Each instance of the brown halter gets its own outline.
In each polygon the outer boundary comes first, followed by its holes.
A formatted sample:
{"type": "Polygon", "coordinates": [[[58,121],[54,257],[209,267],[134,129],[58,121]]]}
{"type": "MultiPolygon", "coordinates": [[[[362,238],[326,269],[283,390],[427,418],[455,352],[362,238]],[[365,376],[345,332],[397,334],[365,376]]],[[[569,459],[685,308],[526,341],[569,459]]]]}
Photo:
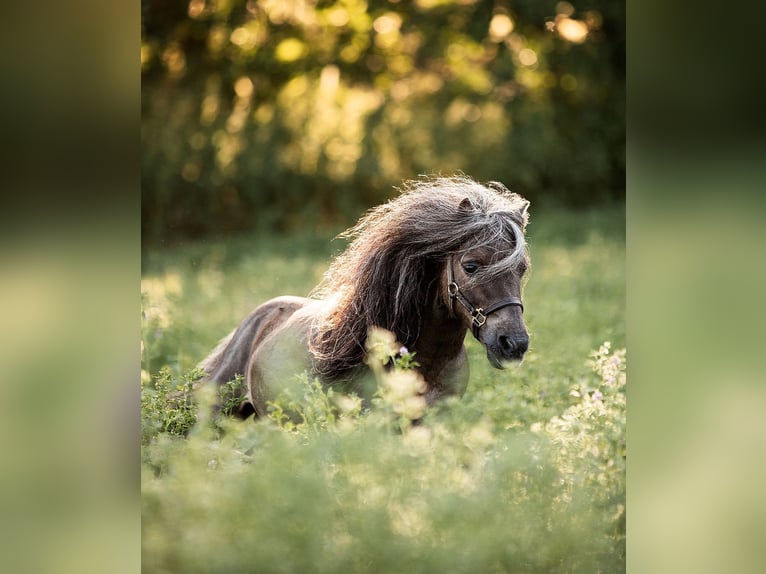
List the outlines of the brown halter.
{"type": "Polygon", "coordinates": [[[514,297],[506,298],[494,303],[485,309],[481,307],[475,307],[462,293],[458,285],[454,280],[453,269],[453,259],[451,258],[447,269],[448,277],[448,291],[454,313],[454,300],[457,300],[470,314],[472,318],[471,330],[474,336],[479,341],[479,330],[486,322],[487,316],[507,306],[516,306],[520,307],[523,313],[524,308],[521,299],[514,297]]]}

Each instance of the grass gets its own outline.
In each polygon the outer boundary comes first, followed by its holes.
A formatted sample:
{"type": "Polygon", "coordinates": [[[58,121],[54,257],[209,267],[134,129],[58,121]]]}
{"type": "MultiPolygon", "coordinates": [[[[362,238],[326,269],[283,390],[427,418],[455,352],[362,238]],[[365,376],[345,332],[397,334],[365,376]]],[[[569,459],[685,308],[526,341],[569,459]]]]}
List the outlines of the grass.
{"type": "Polygon", "coordinates": [[[342,244],[320,235],[211,241],[145,253],[142,286],[143,314],[143,567],[148,572],[339,572],[610,572],[624,570],[625,363],[624,286],[624,211],[618,207],[579,212],[557,211],[535,213],[528,229],[533,267],[525,292],[525,310],[532,343],[522,366],[501,372],[490,367],[479,344],[467,337],[472,380],[464,397],[428,411],[422,425],[412,426],[391,389],[409,388],[398,383],[410,376],[404,365],[392,374],[393,383],[380,374],[381,393],[371,413],[349,398],[324,395],[305,380],[305,394],[295,403],[287,396],[266,421],[240,423],[224,420],[212,425],[191,402],[188,414],[166,409],[158,395],[192,386],[194,365],[257,304],[279,294],[307,295],[342,244]],[[284,406],[303,414],[298,425],[280,416],[284,406]]]}

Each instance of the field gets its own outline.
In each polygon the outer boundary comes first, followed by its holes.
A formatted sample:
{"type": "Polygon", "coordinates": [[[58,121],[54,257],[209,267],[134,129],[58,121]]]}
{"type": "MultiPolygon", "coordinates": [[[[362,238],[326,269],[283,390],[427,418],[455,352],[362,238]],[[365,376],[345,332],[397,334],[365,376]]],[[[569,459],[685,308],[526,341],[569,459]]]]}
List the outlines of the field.
{"type": "Polygon", "coordinates": [[[427,412],[422,425],[411,426],[389,390],[397,377],[407,378],[404,369],[381,379],[381,395],[370,413],[352,399],[321,394],[306,381],[302,424],[294,425],[279,418],[280,404],[268,420],[240,422],[206,420],[204,407],[188,436],[181,436],[196,420],[196,407],[168,412],[162,404],[163,392],[187,387],[197,376],[193,366],[258,303],[280,294],[307,295],[343,244],[327,233],[208,241],[144,252],[142,276],[142,476],[143,568],[148,572],[606,572],[624,571],[625,557],[625,272],[624,209],[619,206],[580,211],[534,210],[528,230],[532,268],[524,294],[526,322],[532,338],[523,364],[502,372],[491,368],[479,343],[467,336],[472,378],[465,396],[427,412]]]}

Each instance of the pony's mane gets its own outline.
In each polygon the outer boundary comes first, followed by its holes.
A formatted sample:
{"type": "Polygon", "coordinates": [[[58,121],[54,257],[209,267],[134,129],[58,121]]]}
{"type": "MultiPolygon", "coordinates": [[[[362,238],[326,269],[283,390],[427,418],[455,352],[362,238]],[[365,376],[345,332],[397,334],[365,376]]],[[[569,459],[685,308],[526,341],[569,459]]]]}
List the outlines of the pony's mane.
{"type": "Polygon", "coordinates": [[[438,289],[436,282],[448,257],[481,246],[496,248],[503,256],[471,277],[474,282],[486,281],[517,266],[528,259],[524,236],[529,202],[498,183],[480,184],[467,177],[429,178],[404,183],[399,196],[368,211],[355,225],[339,236],[353,239],[344,252],[338,255],[311,296],[327,300],[326,311],[319,316],[312,327],[310,342],[316,373],[327,380],[344,379],[363,363],[367,333],[372,326],[382,327],[392,332],[401,343],[410,346],[419,336],[422,313],[430,307],[438,289]]]}

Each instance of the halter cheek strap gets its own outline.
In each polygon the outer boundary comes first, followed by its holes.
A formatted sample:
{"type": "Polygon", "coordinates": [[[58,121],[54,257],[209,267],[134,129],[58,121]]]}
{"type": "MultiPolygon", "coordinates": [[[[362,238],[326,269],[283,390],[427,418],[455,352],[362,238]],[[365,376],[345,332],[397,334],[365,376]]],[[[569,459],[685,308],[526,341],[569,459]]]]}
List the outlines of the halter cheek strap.
{"type": "Polygon", "coordinates": [[[516,306],[520,307],[523,313],[524,308],[521,299],[514,297],[509,297],[496,302],[485,308],[474,306],[462,293],[458,285],[454,280],[452,258],[450,258],[450,262],[447,269],[448,277],[448,291],[453,307],[454,313],[454,301],[457,300],[470,314],[472,318],[471,330],[474,336],[478,341],[479,337],[479,330],[486,322],[488,315],[508,306],[516,306]]]}

